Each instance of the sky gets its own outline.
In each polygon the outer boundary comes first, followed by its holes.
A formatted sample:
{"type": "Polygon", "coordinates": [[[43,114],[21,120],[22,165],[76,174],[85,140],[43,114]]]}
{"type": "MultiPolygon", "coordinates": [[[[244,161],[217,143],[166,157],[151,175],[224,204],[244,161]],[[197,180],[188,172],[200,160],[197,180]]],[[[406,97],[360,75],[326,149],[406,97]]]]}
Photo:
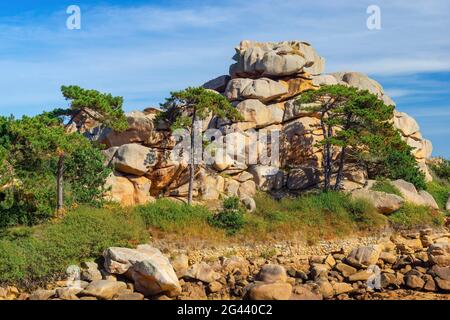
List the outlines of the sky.
{"type": "Polygon", "coordinates": [[[302,0],[156,1],[105,0],[101,1],[51,0],[0,1],[0,115],[31,115],[67,105],[60,95],[60,86],[74,84],[122,96],[125,100],[124,107],[128,111],[159,105],[170,92],[201,84],[217,76],[228,73],[235,47],[244,39],[263,41],[301,40],[309,42],[326,60],[326,72],[355,71],[366,73],[380,83],[397,104],[397,109],[408,113],[416,119],[424,136],[433,142],[433,155],[450,158],[450,85],[450,0],[344,0],[330,1],[324,0],[306,1],[302,0]],[[81,30],[70,30],[66,27],[67,9],[72,4],[81,8],[81,30]],[[381,30],[370,30],[366,24],[369,15],[366,8],[371,5],[378,5],[381,15],[381,30]]]}

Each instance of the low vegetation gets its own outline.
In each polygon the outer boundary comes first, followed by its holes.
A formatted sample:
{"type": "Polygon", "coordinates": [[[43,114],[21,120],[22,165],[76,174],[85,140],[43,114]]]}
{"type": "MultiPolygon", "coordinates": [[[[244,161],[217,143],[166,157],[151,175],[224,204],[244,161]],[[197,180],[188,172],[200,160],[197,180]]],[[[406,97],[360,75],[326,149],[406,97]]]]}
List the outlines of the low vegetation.
{"type": "Polygon", "coordinates": [[[395,186],[388,180],[384,179],[380,179],[382,180],[377,180],[371,188],[372,189],[370,190],[383,192],[397,195],[401,197],[402,195],[399,189],[395,186]]]}
{"type": "Polygon", "coordinates": [[[137,215],[124,213],[116,208],[103,209],[88,207],[80,207],[73,210],[65,217],[60,220],[48,222],[36,227],[18,227],[4,230],[0,239],[0,283],[19,283],[25,286],[33,285],[50,280],[63,274],[68,266],[90,259],[99,257],[104,249],[110,246],[119,246],[132,247],[147,240],[147,235],[145,225],[141,218],[137,215]]]}
{"type": "Polygon", "coordinates": [[[417,228],[425,226],[439,226],[443,225],[444,221],[444,216],[441,212],[432,210],[428,207],[423,206],[419,206],[408,203],[406,203],[401,209],[389,216],[389,219],[395,227],[402,228],[417,228]]]}
{"type": "Polygon", "coordinates": [[[235,198],[226,199],[223,204],[223,209],[215,215],[203,206],[191,206],[166,199],[158,200],[154,203],[133,208],[122,208],[108,204],[100,208],[89,206],[81,206],[70,210],[65,217],[49,221],[33,227],[24,226],[5,229],[0,233],[0,283],[13,283],[25,286],[34,286],[57,278],[63,274],[68,266],[99,257],[104,249],[110,246],[119,246],[132,247],[153,238],[175,237],[178,241],[187,244],[198,239],[211,242],[231,242],[302,239],[312,242],[319,240],[358,234],[362,232],[383,228],[389,221],[399,227],[409,227],[429,225],[439,225],[443,223],[442,215],[423,207],[408,205],[388,218],[380,214],[368,203],[362,200],[353,200],[344,194],[337,192],[327,192],[277,200],[264,193],[259,193],[255,198],[258,210],[253,213],[244,213],[235,198]]]}

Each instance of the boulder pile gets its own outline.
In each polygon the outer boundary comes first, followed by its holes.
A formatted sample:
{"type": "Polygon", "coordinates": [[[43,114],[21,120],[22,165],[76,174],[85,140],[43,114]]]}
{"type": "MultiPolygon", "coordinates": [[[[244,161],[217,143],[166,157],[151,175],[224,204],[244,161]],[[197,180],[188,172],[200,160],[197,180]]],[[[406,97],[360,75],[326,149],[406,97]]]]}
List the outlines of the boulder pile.
{"type": "Polygon", "coordinates": [[[100,263],[88,262],[81,265],[80,279],[64,280],[35,291],[27,293],[12,287],[0,288],[0,299],[63,300],[99,300],[190,299],[310,300],[329,299],[378,299],[413,298],[417,294],[428,294],[428,298],[450,299],[450,235],[447,229],[437,233],[431,229],[424,229],[416,232],[411,231],[394,234],[375,243],[329,250],[320,254],[298,254],[290,247],[283,252],[277,251],[273,245],[267,245],[266,250],[275,250],[273,255],[262,254],[258,255],[238,255],[211,256],[198,260],[195,252],[175,250],[167,253],[170,259],[150,245],[140,245],[136,249],[120,248],[108,248],[104,253],[100,263]]]}
{"type": "MultiPolygon", "coordinates": [[[[258,189],[269,191],[285,190],[297,192],[321,184],[322,150],[317,145],[324,137],[318,127],[320,116],[310,111],[309,105],[296,105],[295,100],[303,91],[316,89],[323,85],[341,84],[367,90],[377,95],[387,104],[395,105],[379,83],[363,74],[355,72],[343,72],[324,74],[325,62],[309,43],[298,41],[268,42],[242,41],[236,50],[229,73],[207,82],[202,86],[224,96],[241,112],[243,120],[235,123],[211,117],[203,121],[203,130],[216,129],[222,133],[221,137],[212,143],[215,147],[224,150],[225,157],[208,164],[202,163],[195,174],[194,195],[198,201],[218,200],[221,196],[237,196],[247,203],[254,203],[250,200],[258,189]],[[268,161],[272,155],[271,142],[256,142],[256,148],[251,148],[246,143],[237,157],[229,152],[238,146],[237,141],[248,141],[250,132],[264,133],[268,135],[278,134],[280,142],[278,161],[268,161]]],[[[90,124],[85,134],[106,145],[107,164],[112,165],[116,171],[108,178],[107,185],[111,187],[109,197],[125,205],[142,204],[151,201],[157,196],[170,197],[185,201],[188,190],[188,174],[187,163],[174,159],[170,154],[177,142],[171,135],[168,124],[156,119],[157,109],[149,108],[142,111],[135,111],[127,114],[129,126],[127,131],[120,133],[90,124]]],[[[432,152],[431,142],[422,137],[417,122],[405,113],[396,111],[393,123],[407,143],[414,148],[413,152],[421,168],[427,174],[427,179],[431,179],[425,162],[432,152]]],[[[362,188],[367,182],[367,172],[355,164],[346,163],[343,189],[350,190],[362,188]]]]}

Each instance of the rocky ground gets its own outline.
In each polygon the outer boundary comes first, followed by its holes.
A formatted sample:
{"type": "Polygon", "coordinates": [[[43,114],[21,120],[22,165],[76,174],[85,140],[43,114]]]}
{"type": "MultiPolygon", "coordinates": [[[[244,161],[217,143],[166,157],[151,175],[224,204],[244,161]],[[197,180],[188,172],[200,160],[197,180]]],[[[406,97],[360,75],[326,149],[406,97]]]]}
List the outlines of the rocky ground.
{"type": "Polygon", "coordinates": [[[177,299],[182,300],[197,299],[306,300],[335,299],[339,300],[400,299],[421,300],[425,299],[450,300],[450,234],[447,228],[440,230],[425,229],[380,236],[321,242],[313,246],[286,243],[277,245],[266,244],[247,246],[241,245],[192,249],[179,249],[167,244],[154,242],[161,250],[149,245],[140,245],[136,249],[120,248],[108,248],[97,261],[85,262],[79,268],[70,268],[68,279],[49,284],[44,288],[29,292],[11,286],[0,289],[0,299],[43,300],[110,300],[177,299]]]}

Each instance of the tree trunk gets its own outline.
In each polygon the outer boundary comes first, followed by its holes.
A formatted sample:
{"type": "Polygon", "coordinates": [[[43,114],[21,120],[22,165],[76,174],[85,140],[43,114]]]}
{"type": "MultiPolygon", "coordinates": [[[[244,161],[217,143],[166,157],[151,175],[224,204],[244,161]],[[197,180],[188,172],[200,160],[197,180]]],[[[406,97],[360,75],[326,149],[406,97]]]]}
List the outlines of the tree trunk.
{"type": "Polygon", "coordinates": [[[347,148],[344,146],[341,151],[339,162],[339,166],[335,184],[334,189],[336,191],[339,189],[341,182],[343,174],[343,169],[345,161],[346,153],[347,148]]]}
{"type": "Polygon", "coordinates": [[[188,204],[190,205],[192,204],[193,196],[194,174],[195,176],[195,162],[194,164],[195,158],[195,128],[196,112],[194,108],[194,110],[192,119],[191,132],[191,148],[190,152],[189,173],[189,178],[188,199],[188,204]]]}
{"type": "MultiPolygon", "coordinates": [[[[326,154],[326,174],[325,178],[326,192],[330,188],[332,171],[332,154],[331,143],[327,140],[326,147],[327,151],[326,154]]],[[[328,139],[332,137],[332,127],[328,124],[328,128],[327,137],[328,139]]]]}
{"type": "Polygon", "coordinates": [[[64,203],[63,192],[63,184],[64,164],[64,155],[60,155],[57,166],[57,212],[59,213],[63,208],[64,203]]]}
{"type": "MultiPolygon", "coordinates": [[[[328,176],[328,170],[327,166],[328,162],[328,141],[324,146],[323,152],[324,156],[323,160],[324,162],[324,172],[323,170],[324,176],[324,189],[325,193],[327,191],[329,186],[328,183],[327,174],[328,176]]],[[[321,117],[321,123],[322,133],[325,139],[327,138],[327,132],[326,127],[324,121],[324,113],[326,112],[322,112],[321,117]]]]}

